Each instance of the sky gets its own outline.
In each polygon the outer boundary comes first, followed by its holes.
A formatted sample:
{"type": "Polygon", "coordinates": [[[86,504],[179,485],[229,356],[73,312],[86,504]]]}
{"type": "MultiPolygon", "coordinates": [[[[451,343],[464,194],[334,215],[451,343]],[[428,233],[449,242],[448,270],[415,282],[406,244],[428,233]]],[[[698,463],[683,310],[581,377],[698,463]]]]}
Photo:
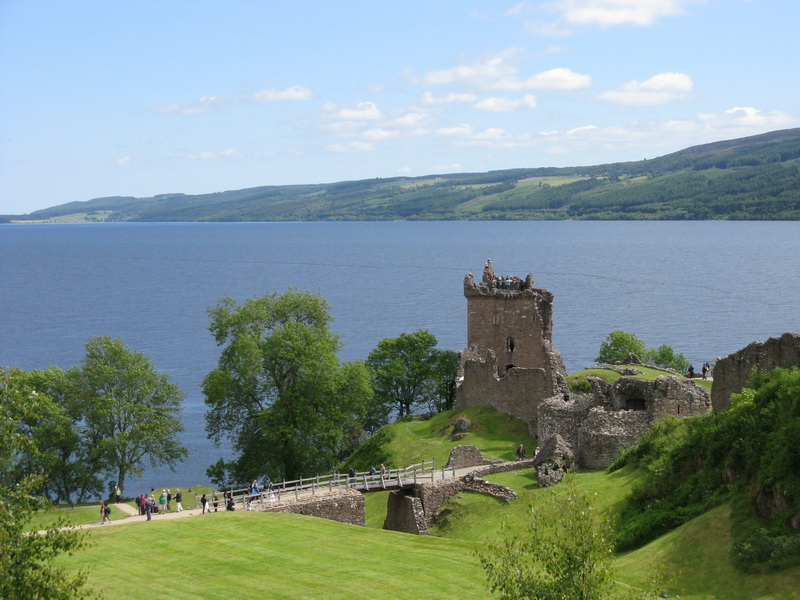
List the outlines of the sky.
{"type": "Polygon", "coordinates": [[[800,2],[793,0],[406,0],[401,2],[302,0],[168,0],[0,0],[0,214],[21,214],[65,203],[109,196],[147,197],[167,193],[199,194],[253,187],[533,167],[590,165],[656,157],[694,145],[800,126],[800,35],[800,2]]]}

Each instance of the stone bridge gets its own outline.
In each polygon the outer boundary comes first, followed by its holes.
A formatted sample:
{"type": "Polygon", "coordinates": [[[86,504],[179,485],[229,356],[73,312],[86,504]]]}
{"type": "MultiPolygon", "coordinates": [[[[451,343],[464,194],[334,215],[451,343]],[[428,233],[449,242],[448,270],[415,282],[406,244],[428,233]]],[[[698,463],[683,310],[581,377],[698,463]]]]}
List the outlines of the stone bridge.
{"type": "Polygon", "coordinates": [[[452,451],[446,466],[439,471],[434,469],[416,472],[409,477],[396,477],[384,478],[386,485],[371,485],[375,480],[355,478],[357,482],[347,477],[347,485],[319,487],[299,493],[284,493],[279,496],[266,494],[257,501],[251,503],[249,509],[264,512],[286,512],[329,519],[360,526],[365,526],[365,508],[364,493],[390,490],[384,528],[414,534],[425,534],[438,516],[441,506],[448,500],[464,490],[484,494],[509,502],[516,499],[516,493],[507,487],[487,481],[481,477],[491,474],[532,467],[533,459],[509,462],[486,460],[474,446],[457,446],[452,451]]]}

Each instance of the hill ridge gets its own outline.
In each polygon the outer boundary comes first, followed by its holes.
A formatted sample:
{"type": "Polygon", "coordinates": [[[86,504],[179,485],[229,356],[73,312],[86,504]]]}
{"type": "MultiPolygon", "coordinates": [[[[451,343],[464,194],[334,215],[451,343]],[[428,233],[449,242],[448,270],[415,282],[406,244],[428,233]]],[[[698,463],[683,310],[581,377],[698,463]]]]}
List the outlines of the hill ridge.
{"type": "Polygon", "coordinates": [[[20,216],[4,216],[0,221],[74,221],[199,222],[382,220],[460,220],[674,219],[800,220],[800,127],[735,139],[698,145],[652,159],[587,166],[522,168],[473,173],[435,174],[417,177],[389,177],[316,184],[271,185],[201,194],[166,193],[150,197],[112,196],[64,204],[20,216]]]}

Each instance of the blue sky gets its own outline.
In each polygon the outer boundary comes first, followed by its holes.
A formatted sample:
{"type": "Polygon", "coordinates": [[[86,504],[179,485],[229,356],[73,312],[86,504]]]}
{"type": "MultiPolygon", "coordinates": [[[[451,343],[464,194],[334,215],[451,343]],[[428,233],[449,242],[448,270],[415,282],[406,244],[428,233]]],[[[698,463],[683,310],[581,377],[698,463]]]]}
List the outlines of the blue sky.
{"type": "Polygon", "coordinates": [[[584,165],[651,158],[694,145],[800,126],[799,38],[800,4],[795,0],[562,0],[510,2],[499,0],[313,1],[168,1],[0,0],[0,214],[19,214],[67,202],[114,195],[143,196],[174,192],[203,193],[250,187],[526,167],[584,165]]]}

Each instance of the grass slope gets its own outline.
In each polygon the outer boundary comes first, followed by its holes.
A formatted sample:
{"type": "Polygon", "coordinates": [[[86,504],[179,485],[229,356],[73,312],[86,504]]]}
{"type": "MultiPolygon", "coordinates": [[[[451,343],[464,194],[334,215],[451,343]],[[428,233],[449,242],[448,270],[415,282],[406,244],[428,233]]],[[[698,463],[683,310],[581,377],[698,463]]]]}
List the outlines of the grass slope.
{"type": "Polygon", "coordinates": [[[163,596],[176,600],[257,598],[286,599],[310,598],[347,599],[390,597],[397,599],[456,598],[467,600],[487,597],[482,576],[472,555],[474,545],[468,542],[355,527],[335,522],[296,515],[236,512],[91,530],[93,547],[63,561],[72,568],[92,568],[89,584],[109,599],[163,596]]]}
{"type": "MultiPolygon", "coordinates": [[[[450,500],[430,535],[419,537],[381,530],[386,510],[386,492],[367,495],[366,529],[295,515],[236,512],[91,530],[93,548],[63,560],[72,568],[92,568],[90,583],[108,598],[160,595],[181,598],[371,598],[389,596],[400,599],[449,598],[490,598],[473,550],[498,537],[503,521],[520,524],[548,494],[558,493],[558,488],[540,488],[530,470],[493,475],[489,479],[514,489],[520,497],[509,504],[478,494],[464,493],[450,500]]],[[[648,545],[616,558],[619,580],[626,585],[643,586],[654,565],[663,564],[672,597],[697,600],[800,599],[800,567],[768,575],[749,575],[733,569],[728,557],[732,541],[731,529],[737,525],[727,504],[706,513],[648,545]]],[[[532,450],[534,446],[523,423],[485,408],[446,412],[428,421],[403,422],[390,425],[386,450],[399,465],[434,458],[442,465],[451,448],[460,443],[474,444],[490,458],[512,458],[516,445],[523,442],[532,450]],[[475,426],[464,440],[453,440],[452,424],[459,415],[469,418],[475,426]]],[[[610,474],[599,472],[577,473],[578,484],[594,494],[600,507],[617,513],[625,495],[638,480],[638,472],[629,466],[610,474]]]]}

